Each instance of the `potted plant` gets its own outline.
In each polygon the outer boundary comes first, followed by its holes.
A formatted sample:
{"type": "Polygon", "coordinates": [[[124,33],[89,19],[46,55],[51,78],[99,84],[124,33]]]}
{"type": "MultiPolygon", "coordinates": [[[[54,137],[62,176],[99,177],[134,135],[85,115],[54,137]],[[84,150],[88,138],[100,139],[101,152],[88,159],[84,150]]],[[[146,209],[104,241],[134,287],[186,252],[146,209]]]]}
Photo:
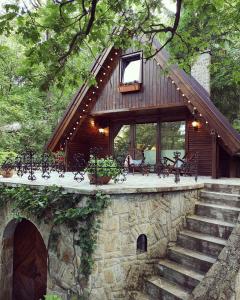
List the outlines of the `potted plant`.
{"type": "Polygon", "coordinates": [[[99,158],[95,158],[94,156],[90,156],[90,159],[87,167],[84,172],[87,172],[90,182],[90,184],[100,184],[98,185],[106,184],[112,179],[116,179],[121,173],[121,169],[116,161],[111,157],[99,158]]]}
{"type": "Polygon", "coordinates": [[[118,87],[118,91],[122,93],[131,92],[139,91],[141,88],[141,83],[137,81],[133,81],[133,82],[124,83],[120,83],[118,87]]]}
{"type": "Polygon", "coordinates": [[[0,175],[1,175],[6,178],[12,177],[14,172],[13,163],[13,162],[17,155],[15,152],[9,151],[10,152],[5,151],[1,151],[0,154],[0,175]]]}

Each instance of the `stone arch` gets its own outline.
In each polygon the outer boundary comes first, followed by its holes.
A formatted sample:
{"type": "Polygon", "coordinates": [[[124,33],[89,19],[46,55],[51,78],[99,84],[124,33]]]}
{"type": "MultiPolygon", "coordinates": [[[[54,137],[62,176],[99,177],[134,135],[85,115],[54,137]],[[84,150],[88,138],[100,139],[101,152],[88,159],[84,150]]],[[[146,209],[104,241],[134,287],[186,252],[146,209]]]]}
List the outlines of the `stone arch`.
{"type": "Polygon", "coordinates": [[[140,234],[137,239],[137,253],[140,253],[147,252],[147,236],[144,234],[140,234]]]}
{"type": "Polygon", "coordinates": [[[35,225],[27,219],[22,219],[21,221],[13,220],[8,223],[4,231],[2,239],[1,271],[0,296],[0,300],[12,300],[16,299],[27,300],[31,300],[40,299],[39,295],[43,296],[46,292],[47,282],[47,249],[40,233],[35,225]],[[22,286],[18,286],[21,281],[22,286]],[[24,286],[24,281],[25,283],[25,289],[24,286]]]}

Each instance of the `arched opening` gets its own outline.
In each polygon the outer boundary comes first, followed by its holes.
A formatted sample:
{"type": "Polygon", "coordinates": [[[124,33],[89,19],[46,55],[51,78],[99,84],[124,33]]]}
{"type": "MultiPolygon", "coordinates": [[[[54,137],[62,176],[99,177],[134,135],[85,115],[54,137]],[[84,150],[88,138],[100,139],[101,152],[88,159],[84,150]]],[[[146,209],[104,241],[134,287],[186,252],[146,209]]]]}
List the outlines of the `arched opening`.
{"type": "Polygon", "coordinates": [[[7,226],[4,232],[3,238],[2,257],[2,263],[1,278],[5,278],[1,284],[1,300],[39,300],[46,294],[47,282],[47,250],[41,235],[34,224],[24,218],[23,220],[19,222],[12,220],[7,226]]]}
{"type": "Polygon", "coordinates": [[[140,253],[147,252],[147,238],[145,234],[141,234],[141,236],[140,234],[137,240],[137,253],[140,253]]]}

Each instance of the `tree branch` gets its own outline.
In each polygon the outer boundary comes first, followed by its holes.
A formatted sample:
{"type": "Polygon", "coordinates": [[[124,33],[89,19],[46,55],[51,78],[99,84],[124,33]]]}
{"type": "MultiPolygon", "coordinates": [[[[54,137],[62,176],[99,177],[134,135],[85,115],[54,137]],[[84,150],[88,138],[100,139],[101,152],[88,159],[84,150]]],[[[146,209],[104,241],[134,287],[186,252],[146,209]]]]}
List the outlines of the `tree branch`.
{"type": "Polygon", "coordinates": [[[168,26],[166,28],[163,24],[159,24],[159,25],[164,28],[158,28],[146,31],[143,31],[144,33],[149,34],[165,33],[170,32],[171,34],[171,35],[162,46],[158,49],[151,55],[144,59],[148,60],[155,56],[158,53],[168,44],[171,42],[175,35],[179,24],[181,11],[182,0],[177,0],[176,6],[176,10],[174,23],[172,27],[168,26]]]}

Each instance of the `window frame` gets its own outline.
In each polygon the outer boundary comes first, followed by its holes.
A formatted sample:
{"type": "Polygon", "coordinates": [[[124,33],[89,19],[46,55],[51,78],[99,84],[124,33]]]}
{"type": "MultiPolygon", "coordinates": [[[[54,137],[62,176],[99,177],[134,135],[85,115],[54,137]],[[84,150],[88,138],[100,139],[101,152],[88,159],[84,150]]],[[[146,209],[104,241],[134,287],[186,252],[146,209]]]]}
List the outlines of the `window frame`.
{"type": "MultiPolygon", "coordinates": [[[[126,62],[124,65],[124,60],[127,61],[134,61],[138,59],[133,59],[137,56],[141,57],[140,58],[140,69],[139,80],[140,81],[136,82],[141,84],[143,81],[143,53],[142,51],[138,51],[128,54],[122,55],[120,59],[119,77],[119,83],[122,84],[130,84],[128,83],[123,83],[122,81],[124,73],[124,71],[127,65],[126,66],[126,62]]],[[[134,83],[134,82],[135,81],[131,82],[134,83]]]]}

